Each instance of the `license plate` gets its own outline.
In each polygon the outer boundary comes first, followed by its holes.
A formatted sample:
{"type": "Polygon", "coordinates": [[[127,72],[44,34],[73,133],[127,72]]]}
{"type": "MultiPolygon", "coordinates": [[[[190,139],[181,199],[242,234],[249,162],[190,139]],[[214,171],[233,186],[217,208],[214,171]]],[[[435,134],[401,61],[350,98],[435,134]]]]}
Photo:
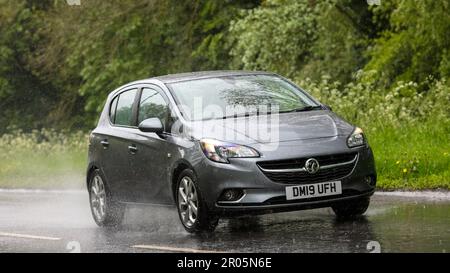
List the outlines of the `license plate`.
{"type": "Polygon", "coordinates": [[[286,187],[286,199],[289,200],[302,199],[320,197],[327,196],[343,194],[342,193],[341,181],[330,181],[332,182],[327,182],[311,184],[299,185],[286,187]]]}

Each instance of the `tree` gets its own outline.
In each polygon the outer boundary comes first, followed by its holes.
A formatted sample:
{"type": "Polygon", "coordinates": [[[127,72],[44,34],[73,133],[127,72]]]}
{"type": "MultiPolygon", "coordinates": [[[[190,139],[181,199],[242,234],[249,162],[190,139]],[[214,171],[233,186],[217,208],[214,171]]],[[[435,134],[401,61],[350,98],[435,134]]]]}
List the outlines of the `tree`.
{"type": "Polygon", "coordinates": [[[409,81],[422,82],[431,76],[436,79],[441,78],[448,78],[450,74],[450,2],[443,0],[430,0],[416,1],[403,0],[399,1],[384,1],[382,6],[374,8],[374,12],[382,18],[389,18],[389,27],[382,32],[380,37],[374,40],[374,48],[368,51],[370,60],[364,68],[368,71],[376,71],[380,86],[387,87],[398,81],[409,81]]]}
{"type": "Polygon", "coordinates": [[[269,0],[264,2],[260,7],[245,12],[245,16],[231,24],[230,30],[232,35],[233,43],[233,47],[231,53],[234,58],[234,67],[250,70],[264,70],[277,72],[290,77],[297,76],[308,60],[312,53],[311,48],[317,38],[317,19],[319,11],[318,6],[314,1],[291,1],[269,0]]]}
{"type": "Polygon", "coordinates": [[[49,126],[52,122],[50,114],[53,109],[53,106],[58,99],[58,95],[55,89],[50,85],[42,83],[33,73],[28,64],[31,53],[35,50],[35,46],[41,37],[37,34],[37,30],[41,25],[40,14],[45,12],[46,5],[46,1],[41,1],[38,5],[36,1],[6,1],[0,1],[0,109],[2,109],[2,114],[0,117],[0,134],[6,131],[9,127],[13,125],[20,128],[36,128],[49,126]]]}

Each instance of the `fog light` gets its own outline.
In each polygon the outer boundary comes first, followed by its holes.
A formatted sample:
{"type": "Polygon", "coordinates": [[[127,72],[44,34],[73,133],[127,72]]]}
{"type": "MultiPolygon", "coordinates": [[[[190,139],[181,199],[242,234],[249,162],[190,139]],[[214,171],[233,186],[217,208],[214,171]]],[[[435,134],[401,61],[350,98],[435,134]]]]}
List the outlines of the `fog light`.
{"type": "Polygon", "coordinates": [[[370,186],[375,186],[376,182],[375,178],[372,176],[369,176],[365,177],[365,182],[370,186]]]}
{"type": "Polygon", "coordinates": [[[224,190],[219,200],[222,201],[236,201],[240,199],[243,195],[244,194],[243,190],[239,189],[226,189],[228,190],[224,190]]]}

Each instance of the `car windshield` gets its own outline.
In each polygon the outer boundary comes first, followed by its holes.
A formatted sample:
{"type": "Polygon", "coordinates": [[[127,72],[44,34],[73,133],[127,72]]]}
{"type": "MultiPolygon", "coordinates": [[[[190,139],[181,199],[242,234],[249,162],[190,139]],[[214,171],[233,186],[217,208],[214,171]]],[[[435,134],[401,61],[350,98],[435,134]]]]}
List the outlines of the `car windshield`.
{"type": "Polygon", "coordinates": [[[248,75],[244,76],[229,76],[186,81],[167,84],[178,101],[179,107],[184,117],[193,121],[216,118],[228,118],[238,116],[280,112],[306,111],[320,108],[320,106],[302,91],[282,78],[272,75],[248,75]]]}

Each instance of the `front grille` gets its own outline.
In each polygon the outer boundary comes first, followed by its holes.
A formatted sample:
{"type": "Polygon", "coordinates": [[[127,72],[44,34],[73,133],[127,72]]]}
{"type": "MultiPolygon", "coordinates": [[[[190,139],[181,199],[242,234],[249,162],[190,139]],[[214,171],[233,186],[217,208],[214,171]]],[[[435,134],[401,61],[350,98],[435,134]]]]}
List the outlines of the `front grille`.
{"type": "Polygon", "coordinates": [[[311,174],[305,171],[287,171],[290,169],[299,169],[304,167],[305,163],[310,157],[304,158],[284,160],[258,162],[257,164],[262,170],[265,175],[271,180],[278,183],[295,184],[299,184],[316,183],[335,180],[342,178],[350,174],[356,164],[356,160],[354,160],[357,154],[355,153],[348,153],[346,154],[340,154],[314,157],[319,163],[321,167],[354,161],[351,163],[324,169],[320,169],[317,173],[311,174]],[[281,172],[276,172],[282,169],[286,171],[281,172]]]}

